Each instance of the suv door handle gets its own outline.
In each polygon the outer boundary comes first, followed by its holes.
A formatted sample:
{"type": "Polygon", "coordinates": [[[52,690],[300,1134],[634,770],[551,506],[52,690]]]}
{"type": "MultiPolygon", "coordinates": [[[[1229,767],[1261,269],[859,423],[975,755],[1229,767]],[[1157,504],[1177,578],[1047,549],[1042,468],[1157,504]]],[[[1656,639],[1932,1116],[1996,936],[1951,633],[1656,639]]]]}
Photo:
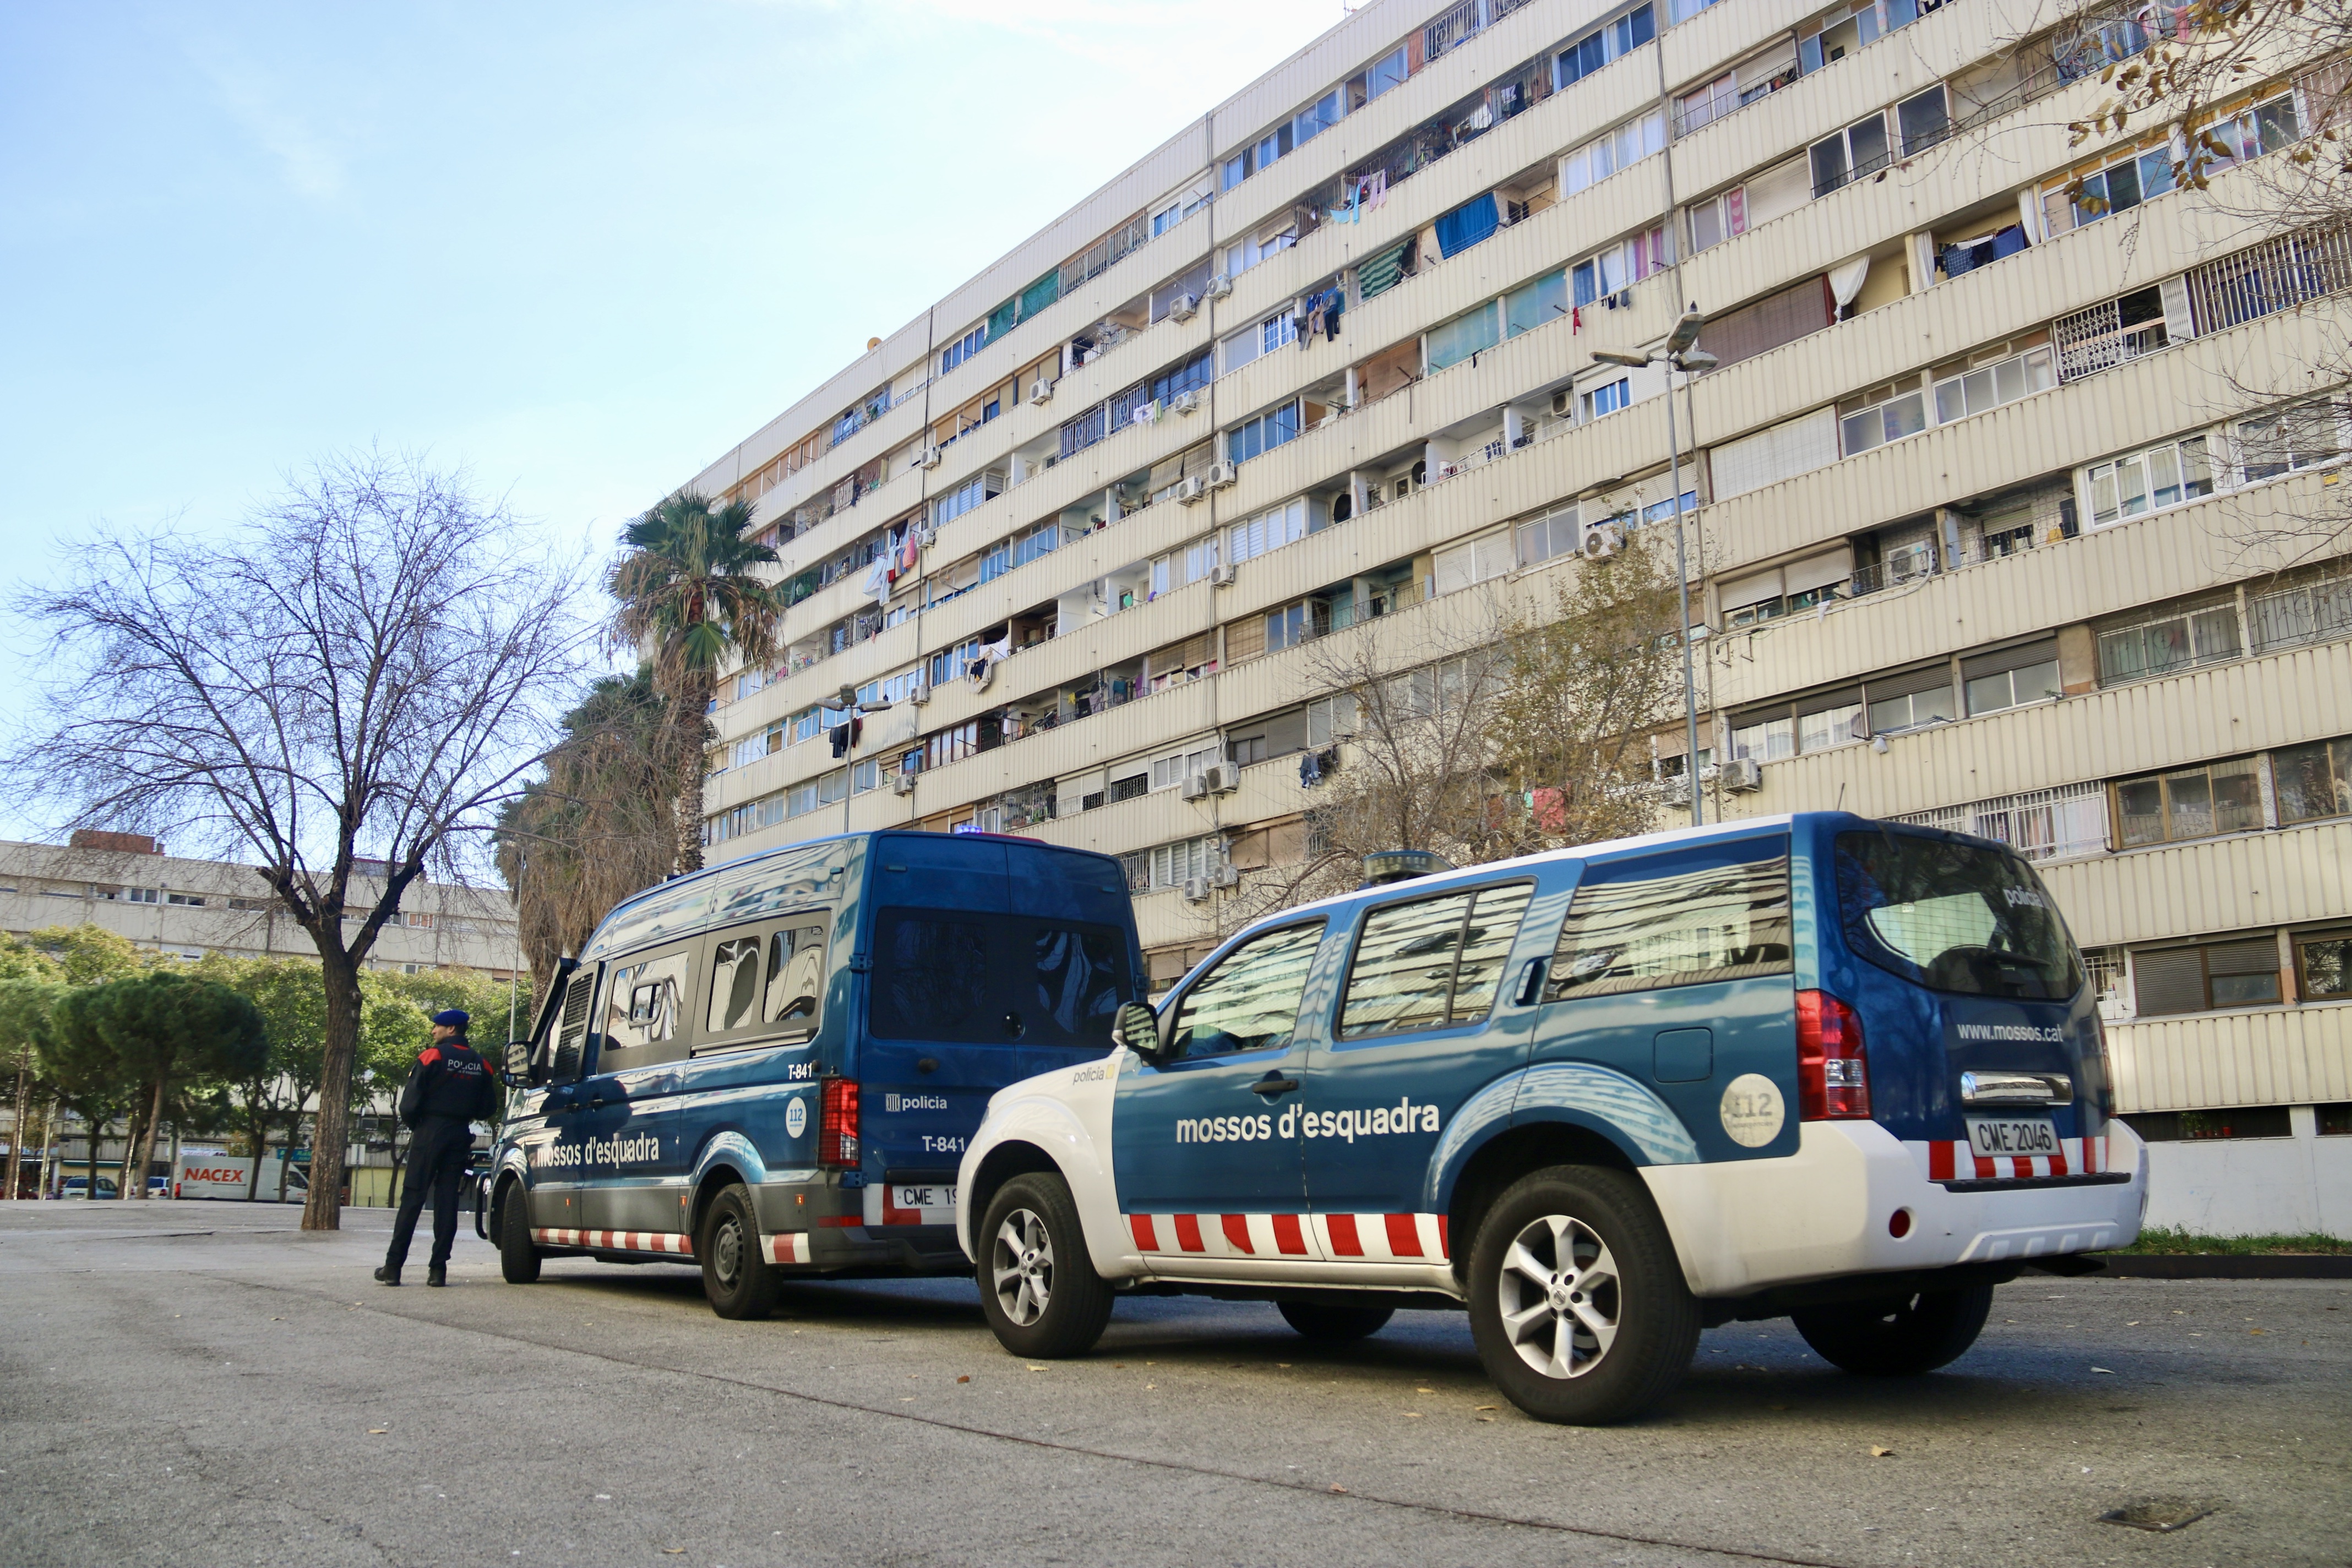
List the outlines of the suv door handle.
{"type": "Polygon", "coordinates": [[[1250,1086],[1253,1092],[1270,1100],[1300,1089],[1300,1082],[1296,1079],[1283,1076],[1279,1071],[1271,1071],[1250,1086]]]}

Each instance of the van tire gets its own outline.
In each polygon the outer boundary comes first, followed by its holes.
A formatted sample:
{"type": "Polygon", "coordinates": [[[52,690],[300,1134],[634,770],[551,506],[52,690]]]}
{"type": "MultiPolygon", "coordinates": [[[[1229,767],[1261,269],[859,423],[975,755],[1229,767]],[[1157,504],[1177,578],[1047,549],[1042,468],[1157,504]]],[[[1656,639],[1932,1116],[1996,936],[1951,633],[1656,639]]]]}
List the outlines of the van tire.
{"type": "Polygon", "coordinates": [[[1828,1305],[1795,1310],[1790,1317],[1800,1334],[1818,1354],[1846,1372],[1871,1376],[1916,1375],[1935,1371],[1958,1359],[1972,1346],[1988,1319],[1995,1288],[1987,1282],[1935,1291],[1916,1291],[1873,1300],[1828,1305]]]}
{"type": "Polygon", "coordinates": [[[535,1283],[541,1277],[542,1256],[532,1239],[527,1192],[520,1180],[509,1184],[499,1205],[499,1248],[501,1275],[506,1283],[520,1285],[535,1283]]]}
{"type": "Polygon", "coordinates": [[[1098,1341],[1112,1312],[1113,1293],[1093,1267],[1079,1218],[1066,1182],[1056,1173],[1031,1172],[1010,1179],[992,1197],[982,1224],[975,1277],[987,1322],[1002,1344],[1014,1354],[1045,1360],[1083,1354],[1098,1341]]]}
{"type": "Polygon", "coordinates": [[[1538,1170],[1509,1186],[1479,1225],[1469,1265],[1471,1325],[1479,1357],[1491,1380],[1519,1409],[1538,1419],[1581,1426],[1622,1421],[1655,1405],[1678,1385],[1696,1351],[1701,1322],[1671,1239],[1644,1185],[1631,1173],[1603,1167],[1570,1165],[1538,1170]],[[1570,1261],[1564,1272],[1556,1260],[1563,1251],[1570,1261]]]}
{"type": "Polygon", "coordinates": [[[707,1208],[695,1245],[707,1298],[716,1313],[723,1319],[751,1321],[767,1318],[773,1310],[780,1290],[781,1276],[762,1255],[760,1229],[751,1193],[743,1184],[733,1183],[721,1189],[707,1208]]]}
{"type": "Polygon", "coordinates": [[[1276,1303],[1279,1313],[1294,1331],[1311,1342],[1331,1345],[1348,1344],[1376,1334],[1393,1317],[1393,1309],[1287,1300],[1276,1303]]]}

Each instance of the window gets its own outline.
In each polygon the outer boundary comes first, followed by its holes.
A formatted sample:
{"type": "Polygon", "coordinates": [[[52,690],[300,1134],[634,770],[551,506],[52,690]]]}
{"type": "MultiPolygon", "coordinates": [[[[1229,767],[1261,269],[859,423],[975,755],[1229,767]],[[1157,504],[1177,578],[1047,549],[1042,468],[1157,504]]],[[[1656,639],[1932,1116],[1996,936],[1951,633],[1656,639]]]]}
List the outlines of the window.
{"type": "Polygon", "coordinates": [[[2162,443],[2109,462],[2092,466],[2084,471],[2083,489],[2092,527],[2099,527],[2211,494],[2213,488],[2205,437],[2200,435],[2162,443]]]}
{"type": "Polygon", "coordinates": [[[1645,5],[1559,51],[1553,62],[1554,89],[1563,89],[1631,50],[1652,41],[1656,32],[1653,7],[1645,5]]]}
{"type": "Polygon", "coordinates": [[[2122,1117],[2145,1142],[2180,1142],[2292,1137],[2292,1126],[2286,1106],[2265,1106],[2167,1112],[2137,1112],[2122,1117]]]}
{"type": "Polygon", "coordinates": [[[1125,938],[1110,928],[1013,916],[928,910],[885,909],[877,915],[870,1022],[877,1037],[976,1044],[1106,1047],[1111,1020],[1119,1005],[1135,994],[1125,938]]]}
{"type": "Polygon", "coordinates": [[[2053,388],[2057,383],[2050,350],[2044,346],[1937,382],[1934,388],[1937,423],[1946,423],[1982,413],[2005,403],[2053,388]]]}
{"type": "MultiPolygon", "coordinates": [[[[1150,886],[1154,888],[1180,888],[1188,881],[1208,878],[1222,859],[1216,837],[1203,836],[1154,847],[1150,852],[1150,886]]],[[[1213,752],[1201,752],[1198,757],[1214,757],[1213,752]]]]}
{"type": "Polygon", "coordinates": [[[2234,601],[2177,609],[2169,614],[2097,634],[2100,682],[2105,686],[2164,676],[2208,663],[2233,658],[2240,654],[2240,634],[2234,601]]]}
{"type": "Polygon", "coordinates": [[[2209,133],[2221,149],[2217,153],[2211,145],[2202,146],[2203,154],[2213,161],[2203,167],[2208,175],[2279,150],[2303,135],[2292,93],[2284,93],[2221,119],[2210,127],[2209,133]]]}
{"type": "Polygon", "coordinates": [[[1801,752],[1810,753],[1860,742],[1864,736],[1864,708],[1858,694],[1842,696],[1813,707],[1800,703],[1796,721],[1801,752]]]}
{"type": "Polygon", "coordinates": [[[1884,682],[1873,681],[1868,684],[1868,727],[1873,734],[1904,731],[1932,722],[1949,721],[1958,716],[1948,666],[1940,666],[1884,682]]]}
{"type": "Polygon", "coordinates": [[[770,1025],[782,1025],[814,1034],[822,1001],[825,928],[820,923],[761,932],[748,932],[719,940],[713,950],[712,978],[705,1029],[706,1036],[718,1036],[770,1025]]]}
{"type": "Polygon", "coordinates": [[[1237,524],[1229,529],[1227,559],[1235,564],[1304,538],[1307,532],[1307,502],[1302,497],[1237,524]]]}
{"type": "Polygon", "coordinates": [[[1630,405],[1630,378],[1622,377],[1613,382],[1602,384],[1582,394],[1585,419],[1589,421],[1622,410],[1630,405]]]}
{"type": "Polygon", "coordinates": [[[1246,940],[1189,988],[1177,1004],[1168,1036],[1169,1047],[1181,1056],[1204,1057],[1287,1047],[1296,1028],[1298,1008],[1309,968],[1324,931],[1323,921],[1282,927],[1246,940]]]}
{"type": "Polygon", "coordinates": [[[1581,307],[1622,291],[1629,285],[1627,247],[1619,243],[1574,266],[1571,271],[1571,291],[1575,306],[1581,307]]]}
{"type": "Polygon", "coordinates": [[[1663,112],[1653,110],[1580,146],[1562,158],[1559,174],[1562,195],[1570,195],[1584,189],[1612,174],[1664,148],[1664,121],[1663,112]]]}
{"type": "Polygon", "coordinates": [[[1892,163],[1892,153],[1885,115],[1883,110],[1858,121],[1842,132],[1815,143],[1809,149],[1814,196],[1824,196],[1853,181],[1878,172],[1892,163]]]}
{"type": "Polygon", "coordinates": [[[1746,228],[1745,187],[1736,187],[1695,205],[1688,209],[1689,241],[1693,252],[1702,250],[1722,240],[1744,233],[1746,228]]]}
{"type": "Polygon", "coordinates": [[[1426,341],[1427,362],[1432,372],[1447,368],[1496,344],[1501,339],[1499,314],[1496,303],[1490,300],[1460,317],[1428,331],[1426,341]]]}
{"type": "Polygon", "coordinates": [[[2352,739],[2337,739],[2283,749],[2271,754],[2279,822],[2284,826],[2336,816],[2352,816],[2352,739]]]}
{"type": "MultiPolygon", "coordinates": [[[[207,904],[205,896],[175,892],[168,892],[163,901],[169,906],[193,908],[204,908],[207,904]]],[[[411,915],[407,916],[404,924],[430,923],[430,916],[423,917],[421,923],[418,916],[411,915]]]]}
{"type": "Polygon", "coordinates": [[[2259,829],[2263,826],[2260,772],[2256,759],[2243,758],[2121,781],[2114,785],[2120,847],[2127,848],[2259,829]]]}
{"type": "Polygon", "coordinates": [[[1530,884],[1519,883],[1373,909],[1365,917],[1342,1003],[1339,1036],[1342,1039],[1475,1023],[1485,1017],[1499,991],[1503,968],[1533,889],[1530,884]]]}
{"type": "Polygon", "coordinates": [[[933,525],[942,524],[967,512],[1001,493],[1003,489],[1003,479],[1001,474],[992,471],[973,478],[933,500],[933,525]]]}
{"type": "Polygon", "coordinates": [[[2279,949],[2274,938],[2266,934],[2256,938],[2135,952],[2132,956],[2137,1016],[2144,1017],[2280,1004],[2282,998],[2279,949]]]}
{"type": "Polygon", "coordinates": [[[1790,973],[1791,963],[1789,864],[1786,839],[1728,843],[1589,866],[1569,910],[1547,976],[1545,997],[1552,1001],[1790,973]]]}
{"type": "Polygon", "coordinates": [[[1534,520],[1519,523],[1517,530],[1518,563],[1524,567],[1559,557],[1580,554],[1581,545],[1580,509],[1573,505],[1553,510],[1534,520]]]}
{"type": "MultiPolygon", "coordinates": [[[[1227,247],[1225,253],[1225,270],[1230,278],[1237,278],[1260,262],[1295,245],[1297,237],[1295,223],[1268,237],[1262,231],[1227,247]]],[[[1227,369],[1244,361],[1236,359],[1229,361],[1227,369]]]]}
{"type": "Polygon", "coordinates": [[[2299,936],[2294,942],[2300,996],[2306,1001],[2352,999],[2352,932],[2337,932],[2299,936]]]}
{"type": "Polygon", "coordinates": [[[1437,595],[1459,591],[1506,575],[1514,568],[1510,532],[1497,530],[1460,545],[1434,552],[1432,564],[1437,595]]]}
{"type": "Polygon", "coordinates": [[[2012,853],[1914,835],[1883,831],[1837,835],[1835,863],[1837,896],[1847,943],[1860,957],[1903,978],[1942,991],[2015,999],[2065,1000],[2075,996],[2084,982],[2078,957],[2050,894],[2028,864],[2012,853]]]}
{"type": "Polygon", "coordinates": [[[2113,213],[2125,211],[2173,188],[2174,174],[2171,150],[2168,145],[2137,153],[2129,153],[2085,177],[2074,205],[2073,220],[2077,226],[2113,213]]]}
{"type": "Polygon", "coordinates": [[[1517,336],[1569,314],[1570,309],[1566,271],[1553,271],[1510,293],[1504,301],[1504,334],[1507,338],[1517,336]]]}
{"type": "Polygon", "coordinates": [[[1367,70],[1364,77],[1367,103],[1404,81],[1408,74],[1408,52],[1405,47],[1401,46],[1390,54],[1376,61],[1367,70]]]}
{"type": "Polygon", "coordinates": [[[1796,754],[1796,732],[1793,719],[1786,713],[1751,720],[1732,729],[1731,752],[1734,759],[1752,759],[1759,763],[1781,760],[1796,754]]]}
{"type": "Polygon", "coordinates": [[[1320,751],[1329,747],[1336,740],[1353,735],[1357,716],[1356,699],[1351,693],[1311,700],[1306,706],[1307,745],[1310,750],[1320,751]]]}
{"type": "Polygon", "coordinates": [[[951,371],[966,359],[978,353],[989,340],[989,326],[984,322],[968,332],[960,340],[948,345],[941,354],[941,373],[951,371]]]}
{"type": "Polygon", "coordinates": [[[2333,460],[2342,454],[2342,403],[2336,398],[2312,399],[2272,413],[2240,420],[2236,426],[2237,454],[2245,482],[2252,483],[2333,460]]]}
{"type": "Polygon", "coordinates": [[[1293,400],[1247,422],[1228,433],[1226,439],[1228,459],[1236,465],[1293,440],[1299,434],[1300,405],[1293,400]]]}
{"type": "Polygon", "coordinates": [[[2055,700],[2063,695],[2053,640],[1965,660],[1961,670],[1968,713],[1972,716],[1993,712],[2029,703],[2055,700]]]}
{"type": "MultiPolygon", "coordinates": [[[[604,1051],[607,1055],[637,1052],[678,1039],[690,972],[690,952],[674,952],[614,969],[607,991],[604,1051]]],[[[665,1058],[661,1055],[630,1056],[612,1066],[626,1066],[665,1058]]]]}
{"type": "Polygon", "coordinates": [[[1840,431],[1842,454],[1848,457],[1923,431],[1928,424],[1926,395],[1918,389],[1920,377],[1906,377],[1840,405],[1840,431]]]}
{"type": "Polygon", "coordinates": [[[1219,753],[1213,745],[1154,758],[1150,765],[1150,790],[1176,787],[1192,773],[1202,772],[1219,761],[1219,753]]]}
{"type": "Polygon", "coordinates": [[[1265,616],[1265,651],[1272,652],[1297,647],[1315,637],[1326,635],[1332,629],[1328,603],[1319,600],[1307,600],[1273,611],[1265,616]]]}

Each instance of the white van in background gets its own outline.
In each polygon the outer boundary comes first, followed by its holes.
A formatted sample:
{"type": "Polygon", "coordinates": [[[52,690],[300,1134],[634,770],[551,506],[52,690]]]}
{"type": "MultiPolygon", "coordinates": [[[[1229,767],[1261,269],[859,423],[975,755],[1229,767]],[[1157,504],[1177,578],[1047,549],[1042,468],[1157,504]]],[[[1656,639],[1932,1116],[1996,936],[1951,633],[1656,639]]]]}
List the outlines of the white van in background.
{"type": "Polygon", "coordinates": [[[278,1202],[283,1169],[285,1201],[300,1203],[307,1195],[307,1166],[299,1163],[287,1170],[283,1152],[264,1156],[257,1184],[254,1180],[254,1160],[223,1155],[183,1152],[171,1194],[180,1199],[201,1198],[278,1202]]]}

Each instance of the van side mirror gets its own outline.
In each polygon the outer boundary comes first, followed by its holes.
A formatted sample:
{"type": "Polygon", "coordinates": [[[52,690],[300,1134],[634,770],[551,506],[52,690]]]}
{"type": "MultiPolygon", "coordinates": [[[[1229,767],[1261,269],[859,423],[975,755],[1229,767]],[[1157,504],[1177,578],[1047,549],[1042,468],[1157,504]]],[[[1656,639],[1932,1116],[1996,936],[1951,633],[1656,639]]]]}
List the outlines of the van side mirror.
{"type": "Polygon", "coordinates": [[[510,1039],[506,1045],[504,1052],[504,1077],[511,1086],[523,1087],[533,1086],[538,1081],[532,1070],[530,1041],[523,1039],[510,1039]]]}
{"type": "Polygon", "coordinates": [[[1124,1047],[1147,1061],[1157,1065],[1166,1058],[1160,1037],[1158,1016],[1151,1007],[1141,1002],[1129,1002],[1119,1009],[1112,1031],[1113,1044],[1124,1047]]]}

